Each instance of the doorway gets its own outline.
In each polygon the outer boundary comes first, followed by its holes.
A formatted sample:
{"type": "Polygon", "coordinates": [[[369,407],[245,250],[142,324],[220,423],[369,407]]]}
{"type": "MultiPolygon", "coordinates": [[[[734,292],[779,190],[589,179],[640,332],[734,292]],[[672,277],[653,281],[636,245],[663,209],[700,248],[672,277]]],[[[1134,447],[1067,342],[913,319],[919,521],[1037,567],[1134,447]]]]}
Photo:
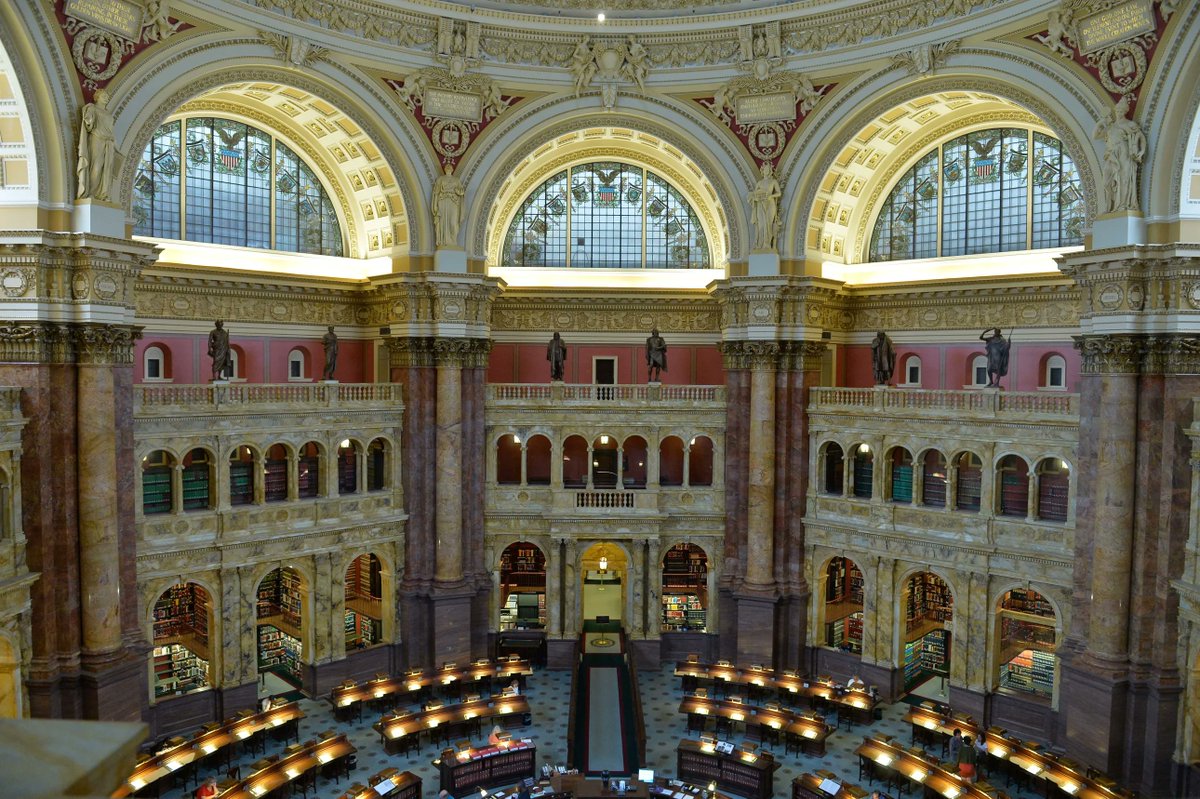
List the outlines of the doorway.
{"type": "Polygon", "coordinates": [[[617,358],[604,356],[606,357],[593,357],[593,372],[594,384],[598,386],[597,391],[597,398],[603,400],[612,400],[614,395],[613,389],[604,387],[615,385],[616,381],[616,374],[617,358]]]}
{"type": "Polygon", "coordinates": [[[617,622],[622,618],[624,605],[624,592],[628,565],[625,553],[621,547],[607,543],[598,543],[584,551],[581,561],[583,578],[582,593],[582,617],[585,621],[607,616],[610,621],[617,622]]]}

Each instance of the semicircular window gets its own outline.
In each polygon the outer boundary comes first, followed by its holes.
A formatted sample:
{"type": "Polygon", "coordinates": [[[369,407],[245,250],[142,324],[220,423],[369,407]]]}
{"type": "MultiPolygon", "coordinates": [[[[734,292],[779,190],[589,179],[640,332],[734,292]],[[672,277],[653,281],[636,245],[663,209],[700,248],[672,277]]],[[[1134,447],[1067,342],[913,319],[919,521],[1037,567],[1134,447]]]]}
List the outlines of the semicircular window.
{"type": "Polygon", "coordinates": [[[709,245],[696,213],[679,190],[658,175],[639,166],[616,162],[597,162],[573,166],[548,178],[527,197],[508,227],[501,256],[501,267],[645,268],[711,268],[709,245]]]}
{"type": "Polygon", "coordinates": [[[878,261],[955,256],[1082,245],[1085,205],[1077,168],[1057,138],[1029,129],[1005,128],[976,131],[950,140],[928,152],[900,178],[879,211],[872,237],[868,260],[878,261]]]}
{"type": "Polygon", "coordinates": [[[334,207],[314,170],[283,142],[265,132],[240,122],[221,118],[199,117],[167,122],[158,129],[143,154],[135,180],[133,201],[134,233],[145,236],[334,256],[344,255],[343,236],[334,207]]]}

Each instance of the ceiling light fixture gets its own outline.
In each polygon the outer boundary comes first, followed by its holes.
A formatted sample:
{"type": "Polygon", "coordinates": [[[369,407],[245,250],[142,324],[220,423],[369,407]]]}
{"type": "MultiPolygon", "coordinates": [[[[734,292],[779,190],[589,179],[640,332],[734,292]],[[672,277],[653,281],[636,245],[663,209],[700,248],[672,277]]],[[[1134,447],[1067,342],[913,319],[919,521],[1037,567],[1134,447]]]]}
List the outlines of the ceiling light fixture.
{"type": "Polygon", "coordinates": [[[597,22],[601,23],[605,22],[606,17],[604,12],[599,12],[597,15],[597,22]]]}

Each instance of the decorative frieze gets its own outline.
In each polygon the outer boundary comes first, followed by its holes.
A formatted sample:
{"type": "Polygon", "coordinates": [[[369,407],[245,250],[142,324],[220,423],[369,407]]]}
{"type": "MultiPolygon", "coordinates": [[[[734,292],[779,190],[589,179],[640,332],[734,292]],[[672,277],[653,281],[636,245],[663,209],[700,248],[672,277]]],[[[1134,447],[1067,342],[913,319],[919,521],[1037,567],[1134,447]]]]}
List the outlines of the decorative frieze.
{"type": "Polygon", "coordinates": [[[133,308],[133,285],[142,270],[154,262],[154,248],[150,245],[101,237],[37,232],[28,234],[18,231],[5,231],[0,242],[0,301],[22,303],[111,306],[133,308]]]}
{"type": "Polygon", "coordinates": [[[716,283],[711,293],[721,305],[721,324],[724,338],[754,340],[793,340],[803,338],[805,334],[828,329],[829,314],[840,287],[838,282],[818,278],[775,277],[771,278],[734,278],[716,283]]]}
{"type": "Polygon", "coordinates": [[[465,338],[435,338],[432,343],[434,364],[439,367],[470,368],[477,368],[486,367],[489,353],[492,347],[491,339],[465,338]]]}

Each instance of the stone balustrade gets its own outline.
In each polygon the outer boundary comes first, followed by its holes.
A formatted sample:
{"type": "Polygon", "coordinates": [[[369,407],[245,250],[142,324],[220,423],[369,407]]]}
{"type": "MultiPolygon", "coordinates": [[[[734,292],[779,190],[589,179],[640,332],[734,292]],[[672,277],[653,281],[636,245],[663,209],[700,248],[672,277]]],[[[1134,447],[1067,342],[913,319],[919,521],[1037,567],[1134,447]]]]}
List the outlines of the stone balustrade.
{"type": "Polygon", "coordinates": [[[295,383],[273,384],[231,383],[211,383],[207,384],[170,384],[162,385],[142,384],[134,387],[134,413],[153,412],[157,410],[187,408],[196,413],[213,413],[227,407],[245,411],[246,406],[263,407],[295,406],[314,407],[359,407],[397,404],[401,402],[401,386],[389,383],[348,384],[334,383],[295,383]]]}
{"type": "Polygon", "coordinates": [[[488,384],[486,400],[490,407],[511,407],[610,406],[618,402],[624,407],[634,406],[639,407],[725,407],[725,390],[721,385],[618,384],[608,385],[552,383],[548,384],[488,384]]]}
{"type": "Polygon", "coordinates": [[[1012,392],[982,389],[976,390],[931,390],[876,387],[872,388],[819,387],[811,389],[809,410],[813,412],[862,412],[872,414],[883,411],[893,415],[897,412],[913,411],[915,416],[953,416],[959,418],[1002,418],[1025,419],[1031,416],[1064,420],[1078,420],[1080,395],[1067,393],[1033,392],[1012,392]]]}

